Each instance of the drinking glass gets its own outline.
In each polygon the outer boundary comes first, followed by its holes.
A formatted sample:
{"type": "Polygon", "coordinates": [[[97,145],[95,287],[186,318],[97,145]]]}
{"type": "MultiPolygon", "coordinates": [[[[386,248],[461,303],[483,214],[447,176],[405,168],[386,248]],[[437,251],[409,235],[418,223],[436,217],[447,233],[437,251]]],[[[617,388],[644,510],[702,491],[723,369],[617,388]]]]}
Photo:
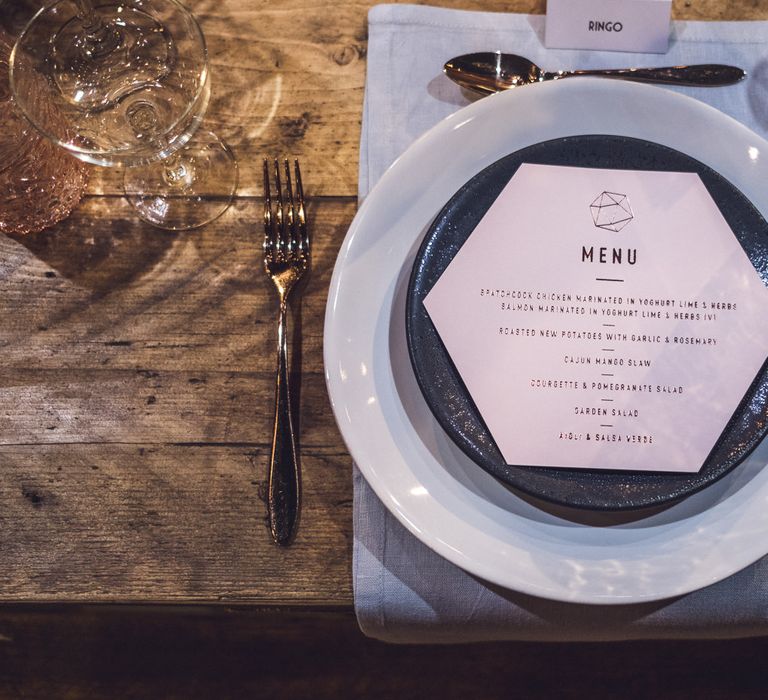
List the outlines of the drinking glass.
{"type": "Polygon", "coordinates": [[[35,130],[19,112],[12,98],[8,78],[8,63],[13,44],[13,39],[0,28],[0,233],[22,235],[40,231],[66,217],[79,201],[87,183],[87,169],[85,165],[54,145],[35,130]]]}
{"type": "Polygon", "coordinates": [[[141,218],[157,226],[176,230],[198,227],[216,218],[229,206],[237,184],[237,164],[229,148],[213,134],[199,128],[211,96],[207,50],[202,32],[193,15],[176,0],[107,0],[96,7],[90,0],[57,0],[41,9],[29,22],[15,44],[10,61],[11,86],[17,103],[27,118],[50,139],[84,161],[106,166],[125,165],[124,184],[126,196],[141,218]],[[43,76],[45,89],[34,88],[43,76]]]}

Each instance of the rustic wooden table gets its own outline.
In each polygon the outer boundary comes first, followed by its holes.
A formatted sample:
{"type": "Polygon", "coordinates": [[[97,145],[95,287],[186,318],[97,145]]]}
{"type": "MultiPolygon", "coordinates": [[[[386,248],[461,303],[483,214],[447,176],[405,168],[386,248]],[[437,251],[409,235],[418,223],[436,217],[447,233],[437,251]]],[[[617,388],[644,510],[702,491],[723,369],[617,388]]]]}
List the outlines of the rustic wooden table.
{"type": "MultiPolygon", "coordinates": [[[[25,605],[26,614],[40,616],[44,603],[198,604],[345,611],[351,610],[351,462],[332,416],[323,377],[322,336],[327,289],[337,252],[356,210],[357,165],[366,58],[366,14],[372,0],[336,0],[331,10],[325,0],[189,0],[207,37],[212,65],[212,101],[205,122],[230,144],[241,166],[237,200],[223,217],[200,230],[173,234],[142,224],[121,197],[117,172],[93,168],[87,196],[68,220],[48,231],[15,240],[0,238],[0,392],[0,602],[25,605]],[[265,519],[264,489],[270,444],[274,382],[276,297],[261,268],[261,160],[272,155],[301,158],[314,248],[313,269],[294,321],[300,326],[301,344],[294,361],[301,367],[300,418],[304,497],[300,528],[294,546],[280,549],[271,542],[265,519]]],[[[768,19],[768,3],[751,0],[674,0],[673,16],[685,19],[768,19]]],[[[543,13],[545,0],[441,0],[440,5],[468,9],[543,13]]],[[[0,21],[14,31],[32,2],[4,1],[0,21]]]]}

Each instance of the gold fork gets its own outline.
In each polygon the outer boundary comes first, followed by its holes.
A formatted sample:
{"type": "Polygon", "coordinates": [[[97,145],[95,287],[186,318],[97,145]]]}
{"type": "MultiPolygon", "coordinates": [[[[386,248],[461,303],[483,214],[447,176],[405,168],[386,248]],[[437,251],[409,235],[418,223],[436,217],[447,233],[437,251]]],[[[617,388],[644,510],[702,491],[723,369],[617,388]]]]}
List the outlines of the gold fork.
{"type": "Polygon", "coordinates": [[[274,426],[268,485],[268,510],[271,535],[278,545],[288,545],[292,540],[297,526],[300,506],[300,471],[290,396],[287,348],[286,322],[288,298],[297,283],[308,269],[310,262],[310,241],[306,224],[303,190],[298,160],[294,160],[295,196],[291,180],[291,173],[288,159],[284,161],[286,195],[284,199],[279,160],[275,159],[273,164],[276,199],[274,208],[270,188],[270,162],[264,159],[264,218],[265,234],[263,247],[265,271],[275,285],[279,296],[278,339],[274,426]]]}

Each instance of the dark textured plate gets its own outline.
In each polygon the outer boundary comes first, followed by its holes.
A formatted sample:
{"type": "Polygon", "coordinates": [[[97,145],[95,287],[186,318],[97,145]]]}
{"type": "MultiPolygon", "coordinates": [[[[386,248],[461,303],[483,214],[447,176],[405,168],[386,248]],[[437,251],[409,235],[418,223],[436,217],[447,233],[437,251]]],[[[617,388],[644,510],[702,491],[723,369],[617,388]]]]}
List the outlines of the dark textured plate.
{"type": "Polygon", "coordinates": [[[660,145],[627,137],[591,135],[562,138],[539,143],[504,157],[476,175],[457,192],[434,220],[417,254],[410,281],[406,305],[407,342],[415,374],[427,402],[442,427],[471,459],[507,485],[549,502],[579,508],[599,510],[629,510],[662,505],[680,499],[706,487],[730,471],[750,453],[768,431],[768,363],[763,366],[699,472],[693,474],[530,467],[506,464],[446,351],[423,305],[424,299],[521,163],[698,173],[764,283],[768,284],[768,224],[742,193],[712,169],[682,153],[660,145]]]}

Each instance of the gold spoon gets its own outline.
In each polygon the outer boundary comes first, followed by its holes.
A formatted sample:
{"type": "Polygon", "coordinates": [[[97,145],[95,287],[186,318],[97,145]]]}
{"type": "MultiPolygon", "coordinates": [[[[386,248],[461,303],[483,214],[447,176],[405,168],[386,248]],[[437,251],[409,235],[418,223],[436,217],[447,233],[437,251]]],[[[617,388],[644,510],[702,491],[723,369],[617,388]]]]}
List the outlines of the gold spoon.
{"type": "Polygon", "coordinates": [[[522,85],[577,76],[607,77],[641,82],[658,83],[671,85],[711,87],[729,85],[742,80],[746,75],[745,71],[737,67],[717,64],[706,64],[651,68],[604,69],[546,72],[527,58],[513,54],[502,53],[497,51],[468,54],[451,59],[444,66],[444,72],[452,80],[464,88],[484,94],[490,94],[522,85]]]}

